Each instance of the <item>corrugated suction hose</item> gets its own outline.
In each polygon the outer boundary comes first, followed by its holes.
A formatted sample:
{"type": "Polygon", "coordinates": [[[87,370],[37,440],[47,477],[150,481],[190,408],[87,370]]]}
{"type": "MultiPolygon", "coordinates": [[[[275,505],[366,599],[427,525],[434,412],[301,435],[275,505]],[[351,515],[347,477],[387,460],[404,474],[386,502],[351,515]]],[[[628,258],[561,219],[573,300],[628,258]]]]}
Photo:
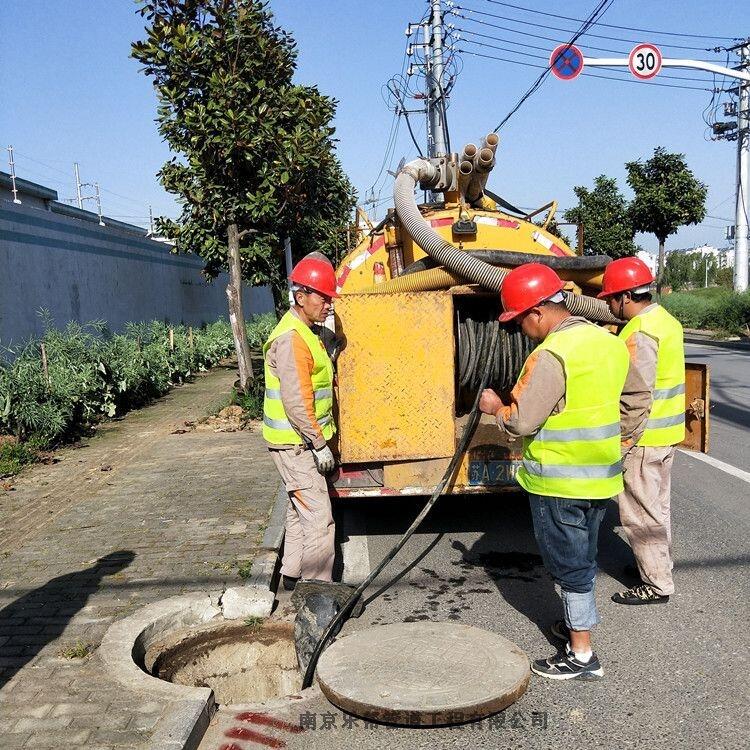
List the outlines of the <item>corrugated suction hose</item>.
{"type": "MultiPolygon", "coordinates": [[[[455,271],[464,279],[476,283],[489,290],[498,292],[509,271],[494,267],[457,249],[438,235],[423,218],[416,203],[414,193],[417,183],[423,178],[427,178],[434,173],[434,167],[425,159],[417,159],[404,166],[394,182],[394,203],[397,215],[408,233],[420,248],[451,272],[455,271]]],[[[622,323],[611,314],[605,303],[595,298],[570,294],[566,292],[566,305],[571,313],[585,317],[593,321],[612,324],[622,323]]]]}

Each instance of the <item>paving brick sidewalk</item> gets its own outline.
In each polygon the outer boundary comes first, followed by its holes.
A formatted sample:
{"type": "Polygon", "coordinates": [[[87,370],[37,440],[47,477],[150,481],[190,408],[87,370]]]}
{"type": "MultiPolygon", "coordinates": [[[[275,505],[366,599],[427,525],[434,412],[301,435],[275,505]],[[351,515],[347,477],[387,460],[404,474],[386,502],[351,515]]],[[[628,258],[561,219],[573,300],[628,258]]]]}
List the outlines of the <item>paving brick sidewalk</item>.
{"type": "Polygon", "coordinates": [[[124,420],[104,426],[85,448],[62,450],[56,465],[35,467],[17,479],[15,492],[0,492],[0,748],[63,748],[84,746],[90,750],[143,745],[166,706],[130,695],[108,678],[95,650],[111,623],[154,601],[191,591],[215,591],[240,583],[236,562],[252,558],[274,501],[279,480],[257,431],[222,433],[203,431],[171,434],[187,420],[195,420],[221,405],[237,375],[235,370],[219,368],[174,391],[150,407],[127,415],[124,420]],[[68,659],[61,653],[80,644],[93,644],[93,655],[68,659]]]}

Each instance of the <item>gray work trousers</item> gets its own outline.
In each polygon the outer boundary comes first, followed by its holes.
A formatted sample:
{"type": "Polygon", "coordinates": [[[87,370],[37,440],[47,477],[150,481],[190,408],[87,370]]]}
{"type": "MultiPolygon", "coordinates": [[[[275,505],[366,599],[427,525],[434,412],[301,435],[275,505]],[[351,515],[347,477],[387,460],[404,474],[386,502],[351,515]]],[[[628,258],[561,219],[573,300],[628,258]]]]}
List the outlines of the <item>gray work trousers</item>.
{"type": "Polygon", "coordinates": [[[624,460],[624,490],[617,498],[621,523],[633,551],[642,580],[651,586],[660,595],[674,594],[670,506],[671,472],[675,451],[674,446],[660,447],[642,447],[636,446],[629,451],[624,460]]]}
{"type": "Polygon", "coordinates": [[[290,577],[331,581],[334,558],[334,542],[335,530],[330,498],[325,477],[317,471],[312,451],[300,448],[269,450],[289,497],[286,518],[284,545],[281,573],[290,577]]]}

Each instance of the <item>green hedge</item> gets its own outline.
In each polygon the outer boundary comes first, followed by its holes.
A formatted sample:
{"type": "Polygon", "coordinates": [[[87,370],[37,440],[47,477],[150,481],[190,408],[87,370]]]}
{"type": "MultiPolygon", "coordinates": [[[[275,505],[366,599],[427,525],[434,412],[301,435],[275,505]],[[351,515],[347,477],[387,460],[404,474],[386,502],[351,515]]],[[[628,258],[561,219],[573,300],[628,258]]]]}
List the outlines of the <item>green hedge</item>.
{"type": "MultiPolygon", "coordinates": [[[[36,448],[47,448],[72,438],[102,419],[122,414],[166,393],[173,385],[191,378],[196,372],[208,369],[235,351],[229,323],[222,320],[192,331],[192,343],[189,329],[184,326],[173,326],[173,346],[170,346],[170,326],[159,322],[129,325],[122,334],[110,334],[103,323],[70,324],[62,331],[49,326],[41,339],[31,341],[19,350],[8,352],[7,363],[0,362],[0,434],[10,434],[36,448]],[[47,357],[47,372],[42,362],[42,349],[47,357]]],[[[251,348],[259,348],[277,321],[271,313],[254,317],[246,324],[251,348]]]]}
{"type": "Polygon", "coordinates": [[[692,292],[682,292],[669,294],[663,298],[664,307],[681,321],[683,325],[689,328],[714,330],[747,335],[750,322],[750,292],[738,293],[718,288],[705,289],[692,292]]]}

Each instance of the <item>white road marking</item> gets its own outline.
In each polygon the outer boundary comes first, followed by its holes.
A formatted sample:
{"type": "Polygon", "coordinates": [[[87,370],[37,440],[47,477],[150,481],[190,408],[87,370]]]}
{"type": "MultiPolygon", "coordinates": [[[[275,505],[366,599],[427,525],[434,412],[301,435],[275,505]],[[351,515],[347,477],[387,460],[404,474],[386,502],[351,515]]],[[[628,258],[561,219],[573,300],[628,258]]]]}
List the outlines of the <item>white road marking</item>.
{"type": "Polygon", "coordinates": [[[750,472],[745,471],[703,453],[680,449],[680,452],[684,454],[708,464],[713,467],[738,478],[750,484],[750,472]]]}

